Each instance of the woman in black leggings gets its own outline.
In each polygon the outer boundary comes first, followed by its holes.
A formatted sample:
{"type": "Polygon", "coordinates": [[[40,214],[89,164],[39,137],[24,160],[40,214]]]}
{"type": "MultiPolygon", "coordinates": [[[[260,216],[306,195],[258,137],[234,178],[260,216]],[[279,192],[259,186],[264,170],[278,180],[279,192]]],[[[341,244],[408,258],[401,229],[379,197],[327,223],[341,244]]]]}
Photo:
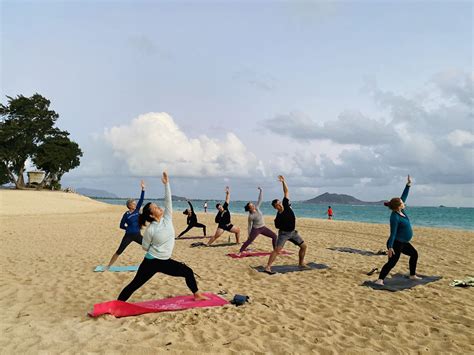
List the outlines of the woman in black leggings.
{"type": "Polygon", "coordinates": [[[202,228],[204,236],[206,236],[206,227],[204,224],[198,223],[197,219],[197,215],[195,213],[192,205],[190,201],[187,201],[190,207],[190,210],[189,208],[184,211],[183,210],[183,214],[187,215],[187,227],[184,231],[179,234],[177,238],[179,238],[185,234],[194,227],[202,228]]]}
{"type": "Polygon", "coordinates": [[[153,203],[149,203],[144,206],[142,214],[139,217],[140,227],[150,223],[145,231],[143,238],[142,246],[147,252],[133,280],[123,289],[117,299],[125,302],[138,289],[148,281],[152,276],[158,272],[177,277],[184,277],[188,287],[194,295],[195,300],[206,300],[205,296],[199,293],[193,270],[183,263],[171,259],[175,240],[174,236],[175,234],[172,221],[172,208],[171,193],[168,176],[164,171],[162,181],[165,186],[165,195],[164,210],[160,207],[153,203]]]}
{"type": "Polygon", "coordinates": [[[421,279],[416,274],[416,269],[418,257],[418,254],[415,248],[409,243],[413,236],[413,233],[410,221],[404,209],[406,200],[408,195],[411,184],[411,178],[408,174],[407,183],[401,197],[392,198],[389,202],[384,202],[385,206],[389,207],[392,211],[390,219],[390,236],[387,242],[388,256],[388,262],[383,266],[378,279],[375,283],[380,285],[384,285],[384,280],[393,267],[396,265],[402,253],[410,257],[409,261],[410,277],[412,279],[421,279]]]}

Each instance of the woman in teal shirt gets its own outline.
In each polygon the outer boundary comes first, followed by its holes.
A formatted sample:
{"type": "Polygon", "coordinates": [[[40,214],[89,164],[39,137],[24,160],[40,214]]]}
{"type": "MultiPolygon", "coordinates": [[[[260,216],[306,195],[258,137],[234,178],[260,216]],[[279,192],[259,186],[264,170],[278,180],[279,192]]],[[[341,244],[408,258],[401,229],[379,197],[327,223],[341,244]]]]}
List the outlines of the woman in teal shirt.
{"type": "Polygon", "coordinates": [[[402,253],[410,257],[409,261],[410,275],[410,279],[421,279],[416,274],[416,270],[418,255],[417,250],[409,243],[413,236],[413,233],[410,221],[404,210],[405,206],[405,202],[407,198],[411,184],[411,178],[408,174],[407,183],[401,197],[393,198],[388,202],[385,202],[384,205],[390,208],[392,212],[390,219],[390,236],[387,242],[388,255],[389,259],[382,269],[378,279],[375,283],[380,285],[384,285],[384,280],[393,267],[396,265],[402,253]]]}

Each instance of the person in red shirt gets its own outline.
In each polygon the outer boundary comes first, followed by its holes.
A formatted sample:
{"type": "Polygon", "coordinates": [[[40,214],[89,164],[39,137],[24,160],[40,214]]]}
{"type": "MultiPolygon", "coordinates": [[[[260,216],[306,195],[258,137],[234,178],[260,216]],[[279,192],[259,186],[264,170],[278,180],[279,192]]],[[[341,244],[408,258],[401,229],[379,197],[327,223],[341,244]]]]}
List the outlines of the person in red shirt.
{"type": "Polygon", "coordinates": [[[333,211],[331,207],[332,206],[328,206],[327,215],[328,213],[328,219],[331,220],[333,216],[333,211]]]}

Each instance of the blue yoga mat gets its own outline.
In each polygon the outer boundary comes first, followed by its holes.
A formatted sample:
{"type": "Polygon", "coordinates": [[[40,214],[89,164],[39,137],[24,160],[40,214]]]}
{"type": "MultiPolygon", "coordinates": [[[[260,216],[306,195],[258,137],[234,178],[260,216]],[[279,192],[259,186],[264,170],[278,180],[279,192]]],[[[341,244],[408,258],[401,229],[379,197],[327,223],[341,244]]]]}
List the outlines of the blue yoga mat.
{"type": "MultiPolygon", "coordinates": [[[[111,266],[109,270],[109,271],[114,272],[135,272],[137,271],[139,266],[137,265],[131,265],[129,266],[111,266]]],[[[94,272],[104,272],[105,270],[105,266],[99,265],[94,270],[94,272]]]]}
{"type": "MultiPolygon", "coordinates": [[[[330,268],[327,265],[323,264],[319,264],[312,262],[311,262],[306,265],[310,268],[305,269],[301,269],[298,265],[280,265],[272,266],[271,268],[273,272],[283,274],[293,272],[297,272],[308,271],[316,269],[326,269],[330,268]]],[[[254,267],[255,270],[259,272],[265,272],[264,270],[264,266],[257,266],[259,267],[254,267]]]]}
{"type": "Polygon", "coordinates": [[[433,276],[417,275],[422,278],[419,280],[413,280],[405,275],[400,274],[396,274],[389,278],[385,278],[383,286],[375,284],[374,281],[365,281],[361,286],[366,286],[376,290],[382,290],[394,292],[403,290],[411,288],[420,285],[426,284],[440,280],[443,277],[439,276],[433,276]]]}

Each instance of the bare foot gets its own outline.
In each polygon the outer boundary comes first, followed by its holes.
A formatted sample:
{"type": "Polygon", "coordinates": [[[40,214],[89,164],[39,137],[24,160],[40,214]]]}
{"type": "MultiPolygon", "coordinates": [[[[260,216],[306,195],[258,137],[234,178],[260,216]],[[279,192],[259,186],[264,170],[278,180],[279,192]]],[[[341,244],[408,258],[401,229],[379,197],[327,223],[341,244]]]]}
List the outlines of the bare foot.
{"type": "Polygon", "coordinates": [[[418,280],[422,279],[422,278],[416,275],[410,275],[410,277],[409,278],[413,280],[418,280]]]}
{"type": "Polygon", "coordinates": [[[194,300],[196,301],[207,300],[208,298],[201,293],[195,293],[194,296],[194,300]]]}
{"type": "Polygon", "coordinates": [[[273,275],[277,273],[273,271],[272,271],[270,267],[266,267],[264,270],[264,272],[270,275],[273,275]]]}
{"type": "Polygon", "coordinates": [[[384,286],[384,281],[381,279],[379,279],[374,282],[374,283],[378,285],[384,286]]]}
{"type": "Polygon", "coordinates": [[[304,264],[300,264],[299,267],[301,269],[310,269],[310,267],[308,265],[304,264]]]}

